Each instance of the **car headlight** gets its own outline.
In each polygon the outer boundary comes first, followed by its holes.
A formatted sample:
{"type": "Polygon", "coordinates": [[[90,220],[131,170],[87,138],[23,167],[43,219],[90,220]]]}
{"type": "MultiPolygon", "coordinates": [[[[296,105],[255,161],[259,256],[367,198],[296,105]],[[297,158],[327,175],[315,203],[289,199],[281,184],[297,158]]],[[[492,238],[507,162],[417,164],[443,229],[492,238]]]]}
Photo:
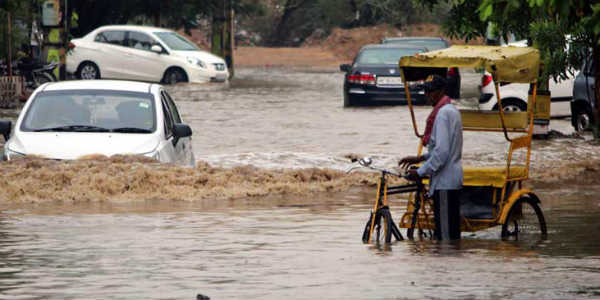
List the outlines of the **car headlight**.
{"type": "Polygon", "coordinates": [[[201,60],[195,57],[187,57],[187,60],[189,64],[200,66],[202,68],[206,68],[206,64],[201,60]]]}
{"type": "Polygon", "coordinates": [[[23,153],[17,152],[12,150],[8,147],[5,144],[4,150],[4,154],[2,158],[4,160],[11,160],[17,158],[23,158],[27,156],[23,153]]]}

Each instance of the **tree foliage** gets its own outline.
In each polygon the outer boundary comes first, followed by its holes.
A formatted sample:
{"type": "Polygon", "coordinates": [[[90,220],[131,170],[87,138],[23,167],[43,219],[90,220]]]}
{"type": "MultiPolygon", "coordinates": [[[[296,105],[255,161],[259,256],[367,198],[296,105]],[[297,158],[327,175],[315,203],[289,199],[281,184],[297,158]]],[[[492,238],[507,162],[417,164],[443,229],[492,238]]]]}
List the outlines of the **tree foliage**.
{"type": "MultiPolygon", "coordinates": [[[[338,27],[348,28],[377,25],[382,23],[391,24],[401,27],[418,22],[427,22],[438,23],[445,18],[449,5],[437,5],[432,13],[419,7],[417,0],[229,0],[233,6],[236,18],[236,27],[260,37],[258,44],[274,46],[296,46],[315,31],[327,33],[333,28],[338,27]]],[[[78,26],[71,28],[71,37],[80,37],[100,26],[112,24],[137,24],[163,26],[177,29],[184,28],[186,32],[202,23],[211,23],[216,9],[224,0],[67,0],[69,12],[75,12],[78,17],[78,26]]],[[[41,0],[0,0],[0,5],[5,6],[5,10],[40,12],[41,0]],[[26,9],[21,9],[22,3],[35,3],[26,9]]]]}
{"type": "Polygon", "coordinates": [[[261,18],[249,20],[244,24],[265,36],[265,44],[272,46],[290,46],[297,45],[315,31],[327,33],[334,27],[351,28],[384,24],[392,24],[399,28],[412,24],[423,22],[440,23],[446,16],[449,6],[444,4],[435,6],[433,13],[423,9],[413,0],[273,0],[268,13],[261,18]]]}
{"type": "Polygon", "coordinates": [[[29,40],[29,36],[31,29],[31,22],[34,17],[32,6],[34,6],[37,0],[28,1],[18,0],[0,0],[0,59],[5,59],[8,55],[9,36],[8,27],[8,12],[11,16],[11,27],[12,31],[11,38],[11,52],[14,57],[24,44],[28,44],[29,40]]]}
{"type": "MultiPolygon", "coordinates": [[[[79,27],[72,30],[74,36],[81,36],[102,25],[117,24],[148,24],[173,28],[183,28],[188,29],[196,26],[199,18],[210,18],[221,0],[129,0],[125,1],[119,0],[69,0],[72,9],[78,13],[80,21],[79,27]]],[[[262,14],[262,3],[258,0],[231,0],[235,11],[241,16],[258,15],[262,14]]]]}
{"type": "Polygon", "coordinates": [[[583,60],[591,58],[595,63],[596,69],[594,73],[595,81],[594,134],[596,138],[600,138],[600,7],[599,1],[579,0],[564,1],[554,0],[422,0],[425,6],[431,6],[439,2],[445,2],[452,5],[451,13],[445,28],[453,34],[467,39],[477,35],[485,36],[481,26],[490,22],[496,25],[501,35],[512,33],[527,37],[531,44],[539,49],[542,59],[543,69],[540,82],[547,83],[548,78],[563,79],[572,74],[573,70],[581,67],[583,60]],[[479,21],[472,16],[478,16],[479,21]]]}

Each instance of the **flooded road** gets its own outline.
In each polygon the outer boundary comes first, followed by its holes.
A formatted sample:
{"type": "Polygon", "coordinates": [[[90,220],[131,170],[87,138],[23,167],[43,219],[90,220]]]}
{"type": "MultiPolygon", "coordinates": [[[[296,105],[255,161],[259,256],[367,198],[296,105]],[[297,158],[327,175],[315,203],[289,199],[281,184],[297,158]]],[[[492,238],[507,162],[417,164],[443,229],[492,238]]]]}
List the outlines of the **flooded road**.
{"type": "Polygon", "coordinates": [[[357,191],[304,198],[284,197],[246,201],[220,201],[163,203],[150,201],[130,205],[98,204],[49,214],[23,215],[19,211],[5,212],[0,223],[0,299],[192,299],[199,293],[218,299],[595,299],[600,296],[600,251],[597,238],[600,223],[596,189],[593,194],[568,195],[547,191],[540,191],[549,228],[549,239],[534,245],[500,241],[498,230],[464,235],[459,244],[438,244],[432,241],[396,242],[388,247],[361,244],[360,236],[371,205],[371,191],[357,191]]]}
{"type": "MultiPolygon", "coordinates": [[[[600,209],[598,179],[600,155],[597,147],[582,139],[555,139],[534,142],[532,186],[540,198],[549,230],[548,239],[535,244],[500,241],[498,227],[475,234],[463,233],[463,240],[456,244],[439,244],[433,241],[397,242],[388,247],[361,244],[360,237],[372,204],[375,176],[363,173],[344,174],[351,167],[345,154],[371,155],[378,166],[394,166],[398,157],[415,153],[417,145],[406,106],[342,108],[342,73],[314,71],[288,72],[277,69],[240,69],[231,85],[182,85],[168,88],[194,133],[193,144],[198,166],[192,169],[125,159],[70,162],[0,162],[0,299],[194,299],[198,293],[219,299],[600,299],[600,209]]],[[[493,164],[503,162],[508,148],[502,135],[465,133],[465,164],[493,164]]],[[[478,74],[463,73],[464,106],[472,106],[478,74]]],[[[572,130],[568,120],[552,120],[552,128],[567,134],[572,130]]],[[[417,117],[423,125],[430,108],[418,107],[417,117]]],[[[392,204],[393,215],[398,219],[401,208],[392,204]]]]}

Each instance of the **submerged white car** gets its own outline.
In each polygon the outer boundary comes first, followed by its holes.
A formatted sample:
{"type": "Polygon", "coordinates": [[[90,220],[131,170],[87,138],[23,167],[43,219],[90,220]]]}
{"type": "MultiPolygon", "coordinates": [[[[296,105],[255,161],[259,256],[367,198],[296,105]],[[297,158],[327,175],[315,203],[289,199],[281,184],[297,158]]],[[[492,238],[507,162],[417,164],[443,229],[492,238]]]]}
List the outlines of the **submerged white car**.
{"type": "Polygon", "coordinates": [[[168,83],[187,82],[203,83],[211,81],[222,82],[228,80],[229,74],[225,61],[221,58],[198,48],[195,44],[172,30],[145,26],[117,25],[99,27],[82,38],[71,40],[66,66],[68,73],[74,73],[78,79],[118,79],[168,83]]]}
{"type": "MultiPolygon", "coordinates": [[[[549,90],[551,94],[551,104],[550,111],[551,117],[565,117],[571,115],[570,104],[573,94],[573,90],[574,76],[569,76],[565,80],[555,81],[552,77],[549,81],[549,90]]],[[[504,111],[527,111],[529,89],[529,84],[519,83],[499,83],[499,91],[504,111]]],[[[495,91],[495,87],[493,79],[490,73],[485,72],[481,79],[479,105],[479,108],[483,110],[497,110],[499,106],[497,97],[495,91]]],[[[503,44],[503,46],[528,47],[528,40],[518,40],[507,44],[503,44]]],[[[567,40],[570,40],[570,36],[566,36],[567,40]]]]}
{"type": "Polygon", "coordinates": [[[61,160],[73,160],[84,156],[98,154],[109,156],[120,154],[142,155],[153,158],[159,161],[191,166],[195,164],[191,141],[192,132],[189,126],[184,124],[174,102],[165,90],[158,84],[124,81],[98,80],[68,81],[45,84],[36,89],[26,103],[17,120],[13,130],[10,122],[0,122],[0,132],[7,140],[5,145],[3,158],[7,160],[32,155],[61,160]]]}
{"type": "MultiPolygon", "coordinates": [[[[552,79],[549,80],[549,90],[551,93],[551,105],[550,109],[551,117],[565,117],[571,115],[570,104],[573,94],[573,87],[574,77],[569,76],[567,79],[557,82],[552,79]]],[[[528,102],[529,84],[517,83],[499,83],[499,92],[502,99],[502,103],[504,111],[526,111],[528,102]]],[[[486,72],[483,76],[480,88],[479,108],[483,110],[497,110],[499,106],[495,92],[494,82],[491,74],[486,72]]]]}

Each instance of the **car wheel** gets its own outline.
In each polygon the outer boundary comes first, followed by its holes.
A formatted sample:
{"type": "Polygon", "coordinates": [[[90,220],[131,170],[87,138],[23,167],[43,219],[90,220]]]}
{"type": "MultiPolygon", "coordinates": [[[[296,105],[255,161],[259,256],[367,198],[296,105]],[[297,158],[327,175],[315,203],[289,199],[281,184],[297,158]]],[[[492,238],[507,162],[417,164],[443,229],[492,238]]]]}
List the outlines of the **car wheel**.
{"type": "Polygon", "coordinates": [[[587,108],[579,108],[573,115],[574,120],[573,124],[574,128],[577,132],[582,132],[590,128],[592,117],[590,110],[587,108]]]}
{"type": "MultiPolygon", "coordinates": [[[[502,104],[504,112],[522,112],[527,110],[527,107],[525,103],[521,101],[512,99],[504,99],[506,100],[502,100],[502,104]]],[[[499,108],[497,107],[494,109],[496,110],[499,108]]]]}
{"type": "Polygon", "coordinates": [[[83,62],[79,67],[77,71],[77,78],[83,80],[100,79],[100,71],[96,64],[89,62],[83,62]]]}
{"type": "Polygon", "coordinates": [[[163,78],[163,82],[166,84],[175,84],[181,82],[188,82],[187,77],[185,73],[180,69],[175,68],[171,68],[165,72],[165,74],[163,78]]]}
{"type": "Polygon", "coordinates": [[[350,96],[351,95],[345,94],[344,97],[344,106],[345,108],[350,107],[356,106],[358,105],[357,101],[350,96]]]}

